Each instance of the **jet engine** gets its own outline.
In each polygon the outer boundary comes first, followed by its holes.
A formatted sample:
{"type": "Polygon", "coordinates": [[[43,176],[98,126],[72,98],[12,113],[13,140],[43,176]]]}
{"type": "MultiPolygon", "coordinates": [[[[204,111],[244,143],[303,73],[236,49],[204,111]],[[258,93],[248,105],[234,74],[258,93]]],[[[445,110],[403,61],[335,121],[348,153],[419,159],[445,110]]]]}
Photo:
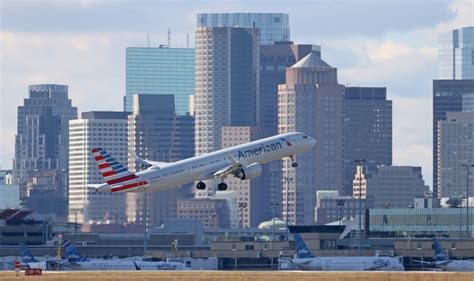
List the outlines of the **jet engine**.
{"type": "Polygon", "coordinates": [[[258,163],[253,163],[249,165],[240,169],[236,175],[235,174],[236,177],[242,179],[240,180],[245,180],[255,178],[261,175],[262,171],[262,166],[258,163]]]}

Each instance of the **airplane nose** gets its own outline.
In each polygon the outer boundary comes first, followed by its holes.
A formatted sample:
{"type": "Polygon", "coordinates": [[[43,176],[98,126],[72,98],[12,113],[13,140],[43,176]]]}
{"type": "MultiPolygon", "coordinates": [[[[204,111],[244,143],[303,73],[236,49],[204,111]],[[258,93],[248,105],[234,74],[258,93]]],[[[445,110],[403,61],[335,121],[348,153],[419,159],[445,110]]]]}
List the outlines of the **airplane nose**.
{"type": "Polygon", "coordinates": [[[309,142],[311,147],[313,147],[316,143],[316,142],[315,138],[310,138],[309,142]]]}

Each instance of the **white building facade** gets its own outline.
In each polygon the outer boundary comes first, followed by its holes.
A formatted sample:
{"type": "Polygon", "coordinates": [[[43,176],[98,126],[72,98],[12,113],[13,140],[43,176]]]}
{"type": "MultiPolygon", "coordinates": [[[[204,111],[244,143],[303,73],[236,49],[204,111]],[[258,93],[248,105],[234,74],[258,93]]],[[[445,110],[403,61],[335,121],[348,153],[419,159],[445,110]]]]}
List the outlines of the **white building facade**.
{"type": "Polygon", "coordinates": [[[91,155],[91,149],[95,147],[102,147],[116,160],[124,165],[127,164],[128,151],[127,138],[127,112],[84,112],[81,119],[69,121],[69,141],[70,145],[69,154],[69,208],[68,221],[73,222],[95,224],[120,223],[126,222],[126,200],[125,193],[97,193],[93,189],[87,188],[87,184],[98,184],[103,183],[103,179],[99,172],[95,159],[91,155]]]}

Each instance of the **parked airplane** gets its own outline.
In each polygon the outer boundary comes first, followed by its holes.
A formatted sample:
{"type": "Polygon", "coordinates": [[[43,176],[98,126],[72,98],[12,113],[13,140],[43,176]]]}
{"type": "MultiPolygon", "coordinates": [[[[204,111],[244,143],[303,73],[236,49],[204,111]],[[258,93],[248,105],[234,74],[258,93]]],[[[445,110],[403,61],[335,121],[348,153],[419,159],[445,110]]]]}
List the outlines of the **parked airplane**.
{"type": "Polygon", "coordinates": [[[227,190],[227,185],[223,182],[227,176],[233,176],[245,180],[257,177],[262,173],[262,164],[288,157],[291,158],[293,167],[297,166],[294,155],[312,148],[317,141],[303,133],[295,132],[278,135],[206,154],[171,163],[159,162],[146,160],[136,157],[137,161],[151,166],[143,172],[132,173],[102,148],[92,148],[92,152],[105,183],[100,185],[89,185],[99,192],[130,192],[159,191],[198,181],[196,189],[206,189],[204,180],[217,179],[221,181],[218,185],[218,190],[227,190]]]}
{"type": "Polygon", "coordinates": [[[472,272],[474,271],[474,260],[453,260],[449,258],[449,256],[444,253],[441,245],[437,239],[433,239],[432,247],[435,251],[435,257],[436,261],[431,263],[445,271],[454,271],[459,272],[463,271],[472,272]]]}
{"type": "Polygon", "coordinates": [[[20,249],[21,261],[20,265],[22,269],[29,268],[38,268],[44,270],[46,270],[46,261],[40,261],[33,256],[31,252],[24,243],[20,243],[20,249]]]}
{"type": "Polygon", "coordinates": [[[66,241],[64,245],[65,252],[68,262],[64,263],[64,267],[71,270],[190,270],[183,263],[175,262],[159,262],[135,260],[126,259],[100,260],[99,259],[93,260],[89,260],[81,255],[70,241],[66,241]]]}
{"type": "Polygon", "coordinates": [[[399,260],[399,259],[391,257],[364,257],[360,256],[354,257],[320,257],[314,256],[306,245],[301,237],[299,233],[293,233],[296,246],[297,253],[295,258],[291,259],[291,263],[304,270],[327,271],[403,271],[404,267],[399,260]]]}

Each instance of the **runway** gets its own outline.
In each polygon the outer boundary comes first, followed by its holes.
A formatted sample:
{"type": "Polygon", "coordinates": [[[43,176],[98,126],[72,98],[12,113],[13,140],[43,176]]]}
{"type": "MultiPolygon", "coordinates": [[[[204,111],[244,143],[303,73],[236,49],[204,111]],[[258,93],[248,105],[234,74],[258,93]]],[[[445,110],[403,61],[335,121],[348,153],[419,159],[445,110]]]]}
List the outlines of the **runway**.
{"type": "Polygon", "coordinates": [[[169,280],[249,280],[253,281],[260,280],[276,280],[280,281],[307,280],[315,280],[336,281],[340,280],[381,281],[389,280],[418,281],[426,280],[441,281],[470,281],[474,279],[474,273],[436,272],[337,272],[281,271],[80,271],[44,272],[42,276],[25,276],[24,272],[20,272],[19,277],[16,277],[16,273],[12,271],[0,271],[0,280],[54,280],[56,281],[65,280],[169,280]]]}

